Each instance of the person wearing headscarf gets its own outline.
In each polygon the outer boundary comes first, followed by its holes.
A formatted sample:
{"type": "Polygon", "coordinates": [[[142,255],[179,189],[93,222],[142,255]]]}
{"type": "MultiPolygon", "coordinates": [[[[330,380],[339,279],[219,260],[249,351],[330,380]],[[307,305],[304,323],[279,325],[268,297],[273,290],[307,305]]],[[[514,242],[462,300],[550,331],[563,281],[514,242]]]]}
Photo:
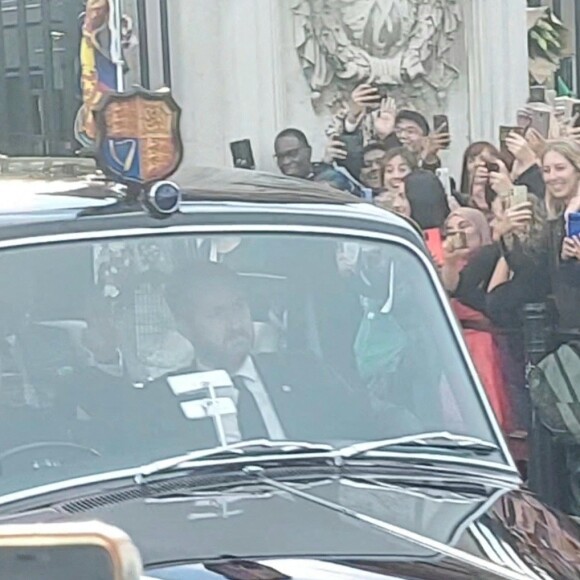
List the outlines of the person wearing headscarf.
{"type": "Polygon", "coordinates": [[[487,264],[488,275],[490,279],[498,257],[488,249],[493,249],[491,231],[486,218],[482,212],[473,208],[460,208],[450,213],[445,223],[445,257],[442,273],[443,280],[451,294],[452,307],[463,329],[464,338],[493,409],[504,432],[509,433],[512,428],[512,414],[511,405],[501,367],[501,356],[495,339],[493,326],[485,314],[485,293],[487,286],[481,280],[482,271],[481,265],[487,264]],[[474,257],[483,255],[484,259],[478,268],[473,268],[474,257]]]}
{"type": "Polygon", "coordinates": [[[463,207],[452,211],[445,221],[444,231],[445,239],[445,258],[442,270],[443,283],[448,291],[454,296],[459,298],[468,305],[483,312],[485,308],[485,295],[484,288],[488,286],[481,281],[482,271],[490,271],[489,277],[498,258],[498,250],[492,246],[491,231],[486,217],[479,209],[463,207]]]}
{"type": "Polygon", "coordinates": [[[422,229],[424,233],[426,244],[437,266],[442,266],[443,260],[442,229],[446,219],[450,212],[446,194],[442,184],[434,174],[425,170],[414,170],[404,180],[404,190],[411,209],[411,217],[422,229]]]}

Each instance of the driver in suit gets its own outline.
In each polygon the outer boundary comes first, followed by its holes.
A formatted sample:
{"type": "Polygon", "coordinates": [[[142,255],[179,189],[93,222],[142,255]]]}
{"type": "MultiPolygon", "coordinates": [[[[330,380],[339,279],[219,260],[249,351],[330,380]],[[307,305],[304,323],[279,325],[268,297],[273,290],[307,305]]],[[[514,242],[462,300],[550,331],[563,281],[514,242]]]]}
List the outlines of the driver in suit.
{"type": "Polygon", "coordinates": [[[201,372],[225,370],[232,379],[231,387],[216,389],[216,396],[226,396],[234,402],[236,413],[221,416],[227,443],[257,438],[276,440],[306,440],[316,442],[380,438],[380,432],[369,425],[369,409],[365,390],[349,385],[320,359],[307,352],[284,352],[252,355],[254,334],[250,311],[239,276],[224,265],[211,262],[201,262],[179,273],[168,286],[167,299],[182,333],[194,346],[195,356],[190,367],[148,385],[144,389],[151,398],[147,406],[153,414],[148,423],[149,432],[156,430],[155,440],[184,448],[184,443],[191,442],[190,449],[217,446],[219,442],[213,417],[187,419],[179,405],[195,397],[192,393],[176,394],[171,387],[172,376],[186,377],[201,372]]]}

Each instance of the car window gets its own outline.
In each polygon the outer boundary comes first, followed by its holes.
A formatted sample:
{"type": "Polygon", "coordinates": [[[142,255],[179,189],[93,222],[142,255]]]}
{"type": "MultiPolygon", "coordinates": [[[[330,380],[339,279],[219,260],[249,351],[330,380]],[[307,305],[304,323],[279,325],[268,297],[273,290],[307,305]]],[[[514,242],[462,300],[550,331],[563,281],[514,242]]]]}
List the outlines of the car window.
{"type": "Polygon", "coordinates": [[[0,491],[141,464],[255,437],[342,445],[421,433],[445,431],[495,441],[493,431],[427,268],[414,252],[394,242],[289,234],[241,234],[234,236],[156,236],[87,242],[83,241],[5,250],[0,254],[0,447],[0,491]]]}

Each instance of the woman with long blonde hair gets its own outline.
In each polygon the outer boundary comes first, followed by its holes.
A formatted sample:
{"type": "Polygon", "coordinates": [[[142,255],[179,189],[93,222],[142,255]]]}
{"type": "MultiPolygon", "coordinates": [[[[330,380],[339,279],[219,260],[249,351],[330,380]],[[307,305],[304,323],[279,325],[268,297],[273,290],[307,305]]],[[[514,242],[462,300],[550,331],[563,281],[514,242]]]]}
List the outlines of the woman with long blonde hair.
{"type": "Polygon", "coordinates": [[[580,236],[568,237],[567,232],[567,220],[569,215],[580,211],[580,147],[572,141],[555,141],[547,144],[541,160],[546,188],[546,206],[548,217],[546,242],[547,262],[554,299],[559,316],[559,324],[560,328],[580,329],[580,236]]]}
{"type": "Polygon", "coordinates": [[[544,179],[546,184],[546,206],[548,213],[548,218],[552,220],[560,217],[568,210],[568,206],[574,206],[571,211],[577,211],[578,200],[580,189],[580,146],[570,141],[561,140],[548,143],[542,156],[542,163],[544,179]]]}

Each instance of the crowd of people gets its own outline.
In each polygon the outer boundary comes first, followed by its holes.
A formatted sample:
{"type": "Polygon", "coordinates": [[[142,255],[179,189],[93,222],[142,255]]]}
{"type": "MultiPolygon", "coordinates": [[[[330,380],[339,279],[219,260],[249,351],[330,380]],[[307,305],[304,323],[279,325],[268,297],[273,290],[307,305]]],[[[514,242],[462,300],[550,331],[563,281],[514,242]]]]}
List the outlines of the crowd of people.
{"type": "MultiPolygon", "coordinates": [[[[577,226],[580,213],[580,130],[576,119],[554,107],[542,106],[549,114],[549,130],[544,133],[534,125],[530,104],[517,113],[518,122],[500,143],[474,142],[465,149],[459,180],[448,177],[448,170],[442,168],[441,153],[450,146],[449,124],[432,128],[424,115],[414,110],[398,110],[395,102],[371,85],[359,85],[353,92],[346,108],[333,119],[323,161],[314,164],[308,138],[298,129],[286,129],[275,139],[275,157],[283,175],[324,182],[412,220],[424,231],[426,242],[465,334],[466,342],[494,410],[517,458],[522,460],[523,470],[528,456],[527,437],[532,427],[532,403],[526,373],[530,363],[525,343],[525,306],[532,304],[547,304],[553,336],[566,337],[552,342],[552,349],[580,332],[580,231],[577,226]]],[[[568,376],[579,376],[580,369],[565,369],[568,376]]],[[[569,509],[580,515],[580,494],[577,503],[569,509]]],[[[576,473],[580,465],[569,467],[576,473]]]]}

